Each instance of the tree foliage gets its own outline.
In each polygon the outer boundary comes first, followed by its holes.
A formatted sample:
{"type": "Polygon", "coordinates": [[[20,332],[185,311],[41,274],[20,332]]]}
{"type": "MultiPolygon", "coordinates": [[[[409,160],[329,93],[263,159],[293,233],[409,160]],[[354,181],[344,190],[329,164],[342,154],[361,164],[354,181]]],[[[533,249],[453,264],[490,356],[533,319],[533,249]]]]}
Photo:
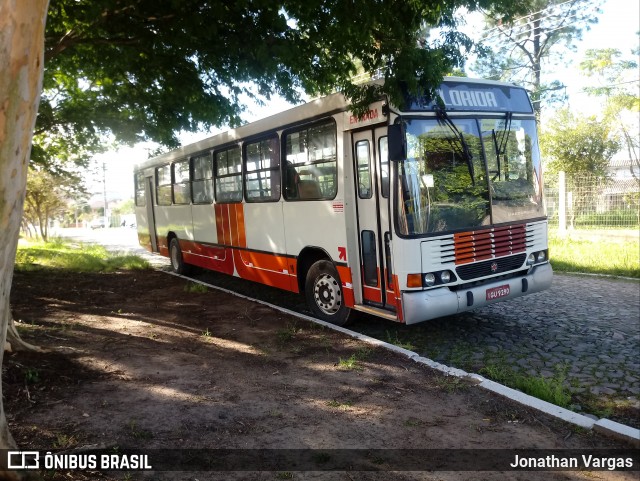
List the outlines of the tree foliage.
{"type": "Polygon", "coordinates": [[[31,227],[37,230],[42,240],[48,241],[48,228],[50,221],[56,216],[64,212],[71,197],[82,193],[82,189],[74,182],[66,176],[56,176],[45,169],[37,167],[30,169],[27,179],[27,186],[24,209],[23,222],[29,232],[31,227]]]}
{"type": "Polygon", "coordinates": [[[630,173],[640,185],[640,140],[637,134],[639,128],[640,96],[638,90],[638,64],[636,60],[638,56],[638,46],[632,51],[633,59],[626,58],[619,49],[592,49],[587,51],[585,58],[580,65],[581,70],[588,76],[596,80],[598,84],[586,89],[588,94],[605,99],[604,116],[612,124],[615,132],[621,137],[630,161],[630,173]]]}
{"type": "Polygon", "coordinates": [[[483,7],[507,14],[512,4],[505,0],[403,0],[331,2],[324,0],[242,0],[231,2],[219,0],[51,0],[46,31],[46,67],[44,91],[36,132],[64,139],[72,139],[89,150],[95,146],[94,141],[111,132],[118,141],[130,143],[149,138],[171,148],[178,144],[176,133],[240,123],[246,97],[261,101],[277,93],[292,102],[300,101],[301,93],[325,94],[338,89],[345,91],[354,101],[364,103],[384,91],[397,101],[403,89],[415,91],[435,88],[445,73],[463,62],[464,51],[472,46],[469,39],[455,30],[455,9],[461,5],[471,9],[483,7]],[[385,86],[364,88],[353,85],[351,79],[360,64],[368,72],[381,71],[386,81],[385,86]],[[443,27],[443,35],[438,41],[426,44],[420,35],[425,25],[443,27]]]}
{"type": "Polygon", "coordinates": [[[594,116],[586,117],[578,117],[567,109],[561,109],[549,122],[541,136],[541,149],[544,156],[549,161],[546,165],[548,171],[553,172],[563,171],[569,174],[589,176],[597,178],[607,178],[609,162],[620,146],[619,139],[613,135],[611,124],[594,116]]]}
{"type": "Polygon", "coordinates": [[[543,102],[550,102],[557,98],[558,91],[564,87],[560,80],[545,77],[557,63],[566,59],[566,50],[575,51],[576,40],[581,39],[583,31],[596,22],[602,0],[593,1],[583,0],[522,0],[517,3],[517,18],[505,18],[496,10],[492,8],[485,12],[485,29],[482,41],[486,51],[473,68],[484,77],[499,80],[510,81],[526,86],[531,90],[534,108],[539,118],[543,102]]]}

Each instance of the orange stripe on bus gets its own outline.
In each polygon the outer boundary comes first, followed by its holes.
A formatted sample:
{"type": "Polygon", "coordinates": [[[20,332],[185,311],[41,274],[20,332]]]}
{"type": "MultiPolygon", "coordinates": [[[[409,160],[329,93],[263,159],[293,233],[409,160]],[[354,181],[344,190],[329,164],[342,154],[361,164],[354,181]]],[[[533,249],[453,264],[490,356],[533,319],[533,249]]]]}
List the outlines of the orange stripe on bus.
{"type": "Polygon", "coordinates": [[[402,301],[401,296],[401,292],[399,288],[399,281],[397,275],[393,275],[393,282],[396,299],[395,308],[396,306],[396,313],[397,317],[400,322],[404,322],[403,317],[402,301]]]}
{"type": "Polygon", "coordinates": [[[284,271],[288,271],[288,263],[289,259],[287,257],[264,253],[247,251],[239,251],[242,260],[244,261],[245,265],[250,264],[258,268],[265,269],[282,273],[284,271]]]}
{"type": "MultiPolygon", "coordinates": [[[[244,262],[248,253],[239,249],[233,249],[233,255],[235,267],[239,277],[244,279],[262,283],[263,284],[298,293],[297,278],[292,276],[287,273],[264,269],[255,265],[248,265],[244,262]]],[[[277,256],[273,255],[274,260],[269,263],[286,266],[287,258],[283,256],[277,256]]],[[[259,258],[264,261],[264,258],[259,258]]],[[[254,257],[256,260],[258,257],[254,257]]]]}
{"type": "Polygon", "coordinates": [[[224,217],[222,211],[223,206],[219,204],[215,204],[214,208],[215,208],[216,227],[217,237],[217,243],[224,243],[224,217]]]}
{"type": "Polygon", "coordinates": [[[240,247],[247,247],[244,217],[244,204],[240,203],[235,205],[236,215],[236,229],[238,245],[240,247]]]}
{"type": "Polygon", "coordinates": [[[365,300],[373,302],[382,303],[382,297],[381,292],[379,288],[375,288],[368,286],[364,286],[363,291],[363,296],[365,300]]]}
{"type": "Polygon", "coordinates": [[[239,246],[238,241],[237,227],[236,210],[235,205],[231,205],[227,204],[227,208],[229,224],[230,236],[230,244],[235,247],[235,246],[239,246]]]}
{"type": "Polygon", "coordinates": [[[355,306],[355,298],[352,286],[352,282],[351,269],[345,266],[336,266],[342,284],[343,300],[345,306],[350,307],[355,306]]]}
{"type": "MultiPolygon", "coordinates": [[[[363,288],[363,298],[368,301],[382,303],[382,295],[381,290],[379,286],[381,285],[380,280],[380,270],[378,267],[377,272],[377,287],[364,285],[363,288]]],[[[364,280],[364,266],[361,266],[362,278],[364,280]]]]}

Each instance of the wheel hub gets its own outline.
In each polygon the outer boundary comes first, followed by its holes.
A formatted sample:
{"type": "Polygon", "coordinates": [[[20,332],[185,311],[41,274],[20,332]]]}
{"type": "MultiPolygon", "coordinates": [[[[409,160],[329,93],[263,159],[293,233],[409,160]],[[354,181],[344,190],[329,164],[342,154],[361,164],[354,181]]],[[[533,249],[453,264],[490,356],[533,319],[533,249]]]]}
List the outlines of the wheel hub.
{"type": "Polygon", "coordinates": [[[314,299],[319,308],[325,313],[331,315],[335,314],[340,308],[342,304],[341,288],[337,280],[328,274],[323,274],[317,278],[314,287],[314,299]]]}
{"type": "Polygon", "coordinates": [[[178,249],[177,249],[174,244],[171,248],[171,262],[174,269],[177,269],[179,265],[178,258],[178,249]]]}

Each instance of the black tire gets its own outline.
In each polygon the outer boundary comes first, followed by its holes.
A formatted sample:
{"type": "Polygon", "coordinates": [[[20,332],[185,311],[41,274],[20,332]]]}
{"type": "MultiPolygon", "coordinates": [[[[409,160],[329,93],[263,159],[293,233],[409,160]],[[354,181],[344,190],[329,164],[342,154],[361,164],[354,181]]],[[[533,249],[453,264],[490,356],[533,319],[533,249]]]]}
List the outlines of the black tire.
{"type": "Polygon", "coordinates": [[[169,255],[172,269],[175,273],[179,274],[184,275],[188,274],[190,270],[190,266],[184,263],[183,258],[178,239],[174,237],[170,242],[169,247],[169,255]]]}
{"type": "Polygon", "coordinates": [[[308,306],[315,316],[322,320],[339,326],[343,326],[347,323],[351,310],[345,306],[342,291],[342,284],[338,273],[332,262],[325,260],[320,260],[313,264],[307,273],[305,285],[305,297],[308,306]]]}

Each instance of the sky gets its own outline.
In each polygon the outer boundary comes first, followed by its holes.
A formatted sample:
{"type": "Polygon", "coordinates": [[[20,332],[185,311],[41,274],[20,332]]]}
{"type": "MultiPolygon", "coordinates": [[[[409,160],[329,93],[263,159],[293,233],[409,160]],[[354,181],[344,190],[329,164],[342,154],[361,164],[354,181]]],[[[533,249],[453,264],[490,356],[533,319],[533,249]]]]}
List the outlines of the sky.
{"type": "MultiPolygon", "coordinates": [[[[632,0],[607,0],[602,7],[603,12],[597,24],[591,26],[589,31],[584,32],[582,41],[578,44],[576,53],[571,52],[566,60],[566,66],[557,70],[555,77],[567,85],[568,105],[573,109],[589,115],[597,113],[599,107],[598,102],[583,91],[589,80],[579,73],[578,65],[588,49],[605,48],[618,48],[627,56],[638,43],[637,33],[640,29],[640,2],[632,0]]],[[[124,148],[98,156],[95,161],[101,168],[102,162],[106,163],[106,175],[107,195],[110,200],[133,198],[133,165],[148,158],[148,152],[155,147],[150,144],[140,144],[132,148],[124,148]]],[[[248,123],[287,109],[292,106],[281,99],[275,98],[264,106],[250,105],[244,118],[248,123]]],[[[471,36],[481,30],[480,15],[469,17],[467,28],[462,29],[471,36]]],[[[181,141],[186,144],[208,137],[211,133],[182,134],[181,141]]],[[[97,192],[96,197],[102,198],[101,174],[98,181],[94,180],[89,187],[90,192],[97,192]]]]}

